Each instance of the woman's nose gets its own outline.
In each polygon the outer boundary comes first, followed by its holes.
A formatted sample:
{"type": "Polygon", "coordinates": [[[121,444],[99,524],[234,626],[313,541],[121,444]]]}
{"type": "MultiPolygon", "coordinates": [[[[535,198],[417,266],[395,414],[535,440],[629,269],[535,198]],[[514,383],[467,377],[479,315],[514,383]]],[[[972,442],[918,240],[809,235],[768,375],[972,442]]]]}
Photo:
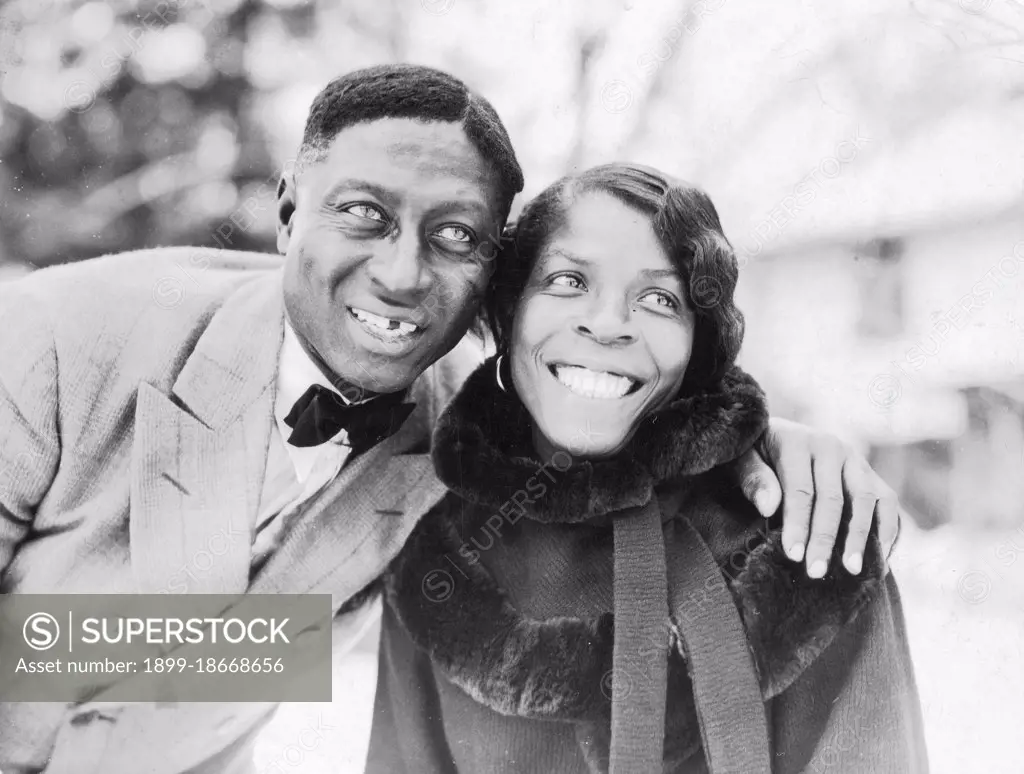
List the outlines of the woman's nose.
{"type": "Polygon", "coordinates": [[[606,345],[623,345],[633,343],[636,339],[635,327],[628,304],[622,303],[601,303],[592,305],[589,314],[580,317],[574,324],[575,332],[606,345]]]}

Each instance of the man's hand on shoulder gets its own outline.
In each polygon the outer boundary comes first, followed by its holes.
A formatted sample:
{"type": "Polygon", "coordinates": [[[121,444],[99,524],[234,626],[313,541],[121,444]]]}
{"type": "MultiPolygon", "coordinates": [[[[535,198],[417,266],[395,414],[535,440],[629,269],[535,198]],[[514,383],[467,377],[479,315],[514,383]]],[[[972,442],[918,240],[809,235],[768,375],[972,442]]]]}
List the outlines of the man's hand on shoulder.
{"type": "Polygon", "coordinates": [[[765,518],[775,515],[781,504],[783,516],[783,542],[788,556],[794,561],[805,560],[809,577],[818,578],[825,576],[844,516],[848,527],[843,552],[843,564],[853,575],[860,572],[865,548],[873,519],[877,518],[879,538],[886,558],[891,552],[898,534],[901,516],[898,500],[894,492],[876,473],[861,454],[835,436],[788,420],[772,418],[769,427],[756,446],[734,464],[734,473],[745,495],[765,518]]]}

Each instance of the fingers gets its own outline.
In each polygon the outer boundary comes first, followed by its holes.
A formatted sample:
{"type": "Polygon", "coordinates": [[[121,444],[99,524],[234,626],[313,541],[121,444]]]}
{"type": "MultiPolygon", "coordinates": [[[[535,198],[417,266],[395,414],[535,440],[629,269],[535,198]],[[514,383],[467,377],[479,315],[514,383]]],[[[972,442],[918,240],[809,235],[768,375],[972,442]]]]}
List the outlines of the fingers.
{"type": "Polygon", "coordinates": [[[860,573],[863,565],[863,557],[875,512],[878,497],[869,485],[868,476],[869,470],[857,460],[848,459],[844,465],[843,472],[844,486],[850,507],[850,516],[844,548],[843,563],[849,573],[856,575],[860,573]]]}
{"type": "Polygon", "coordinates": [[[894,492],[861,458],[850,456],[844,467],[844,484],[848,500],[852,503],[852,515],[844,548],[844,565],[850,573],[857,574],[861,571],[863,559],[873,520],[877,520],[879,540],[881,544],[883,564],[890,554],[897,538],[900,520],[899,504],[894,492]]]}
{"type": "Polygon", "coordinates": [[[886,557],[890,553],[898,535],[901,515],[896,495],[856,451],[833,436],[812,431],[808,428],[781,420],[774,420],[762,439],[763,449],[760,456],[749,452],[736,467],[741,472],[743,491],[754,502],[761,484],[768,493],[774,477],[765,473],[775,468],[781,486],[783,513],[782,541],[787,555],[794,563],[806,559],[807,573],[810,578],[822,578],[827,574],[841,525],[846,517],[846,536],[843,547],[843,565],[850,574],[859,574],[873,522],[877,519],[878,536],[886,557]]]}
{"type": "Polygon", "coordinates": [[[773,470],[755,449],[750,449],[737,460],[735,471],[738,476],[741,489],[749,501],[754,504],[762,517],[769,518],[777,512],[782,500],[782,490],[773,470]]]}
{"type": "Polygon", "coordinates": [[[883,556],[887,559],[891,554],[898,537],[902,514],[895,493],[886,486],[885,493],[879,499],[875,508],[875,512],[878,523],[879,538],[883,551],[883,556]]]}
{"type": "Polygon", "coordinates": [[[766,435],[766,445],[776,463],[783,494],[783,545],[787,555],[793,562],[800,562],[804,557],[813,505],[814,489],[810,451],[805,436],[790,436],[784,444],[779,444],[774,432],[770,429],[766,435]]]}
{"type": "Polygon", "coordinates": [[[812,463],[814,496],[811,533],[807,548],[807,572],[809,577],[817,579],[825,576],[831,559],[843,513],[844,499],[842,473],[845,455],[839,443],[832,441],[818,441],[812,463]]]}

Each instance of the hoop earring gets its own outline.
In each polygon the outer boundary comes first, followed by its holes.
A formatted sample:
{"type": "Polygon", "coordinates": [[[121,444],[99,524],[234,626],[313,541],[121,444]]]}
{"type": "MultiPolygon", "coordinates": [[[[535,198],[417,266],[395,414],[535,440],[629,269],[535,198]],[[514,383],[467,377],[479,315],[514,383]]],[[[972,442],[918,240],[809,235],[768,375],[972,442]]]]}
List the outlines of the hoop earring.
{"type": "Polygon", "coordinates": [[[504,354],[498,356],[496,363],[495,374],[497,385],[501,391],[507,393],[507,389],[503,383],[501,375],[501,367],[504,354]]]}

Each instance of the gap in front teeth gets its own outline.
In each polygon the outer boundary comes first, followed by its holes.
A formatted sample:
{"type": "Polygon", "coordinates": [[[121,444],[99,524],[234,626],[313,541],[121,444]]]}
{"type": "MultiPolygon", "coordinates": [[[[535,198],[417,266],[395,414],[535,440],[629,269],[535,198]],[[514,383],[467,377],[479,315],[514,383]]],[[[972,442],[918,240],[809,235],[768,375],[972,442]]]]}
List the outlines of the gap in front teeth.
{"type": "Polygon", "coordinates": [[[356,308],[351,309],[353,314],[359,321],[372,326],[386,333],[397,335],[407,335],[414,332],[418,329],[414,324],[393,320],[356,308]]]}
{"type": "Polygon", "coordinates": [[[634,381],[629,378],[605,372],[597,372],[585,368],[573,366],[555,366],[555,377],[571,391],[584,397],[609,399],[623,397],[628,394],[634,385],[634,381]]]}

